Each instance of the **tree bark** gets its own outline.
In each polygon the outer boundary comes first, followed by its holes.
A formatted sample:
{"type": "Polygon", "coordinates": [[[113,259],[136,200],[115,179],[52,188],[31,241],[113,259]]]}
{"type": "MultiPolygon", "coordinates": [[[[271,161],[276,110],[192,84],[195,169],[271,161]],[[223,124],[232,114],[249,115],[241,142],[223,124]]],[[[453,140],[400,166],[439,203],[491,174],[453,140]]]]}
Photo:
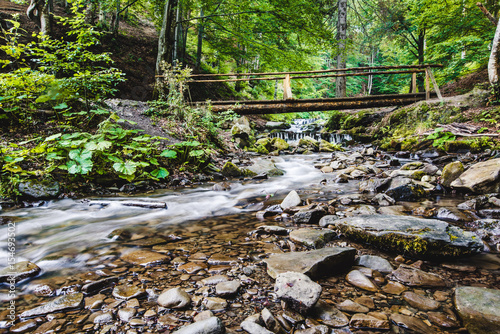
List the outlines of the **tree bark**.
{"type": "MultiPolygon", "coordinates": [[[[172,44],[171,33],[173,21],[173,12],[174,0],[166,0],[165,3],[162,23],[162,27],[160,33],[158,41],[158,51],[156,63],[156,75],[161,75],[161,66],[162,61],[171,64],[172,62],[172,44]]],[[[161,80],[159,77],[157,80],[161,80]]]]}
{"type": "Polygon", "coordinates": [[[199,69],[201,65],[202,48],[203,44],[204,24],[203,20],[204,12],[202,7],[200,11],[200,16],[201,18],[198,25],[198,37],[197,46],[196,65],[196,69],[199,69]]]}
{"type": "Polygon", "coordinates": [[[500,19],[498,22],[492,45],[491,52],[488,65],[488,74],[490,83],[498,90],[499,83],[500,69],[500,19]]]}
{"type": "MultiPolygon", "coordinates": [[[[338,47],[337,64],[337,68],[340,69],[346,68],[346,49],[347,27],[347,0],[338,0],[338,11],[337,34],[338,47]]],[[[339,77],[336,81],[336,97],[346,97],[346,77],[339,77]]]]}
{"type": "Polygon", "coordinates": [[[40,15],[40,23],[41,21],[40,29],[41,33],[45,35],[50,36],[52,33],[52,18],[53,4],[53,0],[45,0],[44,4],[42,5],[42,9],[40,15]]]}

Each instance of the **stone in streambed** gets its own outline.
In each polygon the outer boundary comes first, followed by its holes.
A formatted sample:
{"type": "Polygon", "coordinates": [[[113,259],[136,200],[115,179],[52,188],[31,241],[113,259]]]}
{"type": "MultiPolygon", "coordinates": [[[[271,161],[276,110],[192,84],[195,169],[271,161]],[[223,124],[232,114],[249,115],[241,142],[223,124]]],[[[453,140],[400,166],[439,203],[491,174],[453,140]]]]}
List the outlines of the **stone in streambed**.
{"type": "Polygon", "coordinates": [[[296,213],[292,216],[292,221],[296,224],[318,224],[321,218],[326,215],[326,211],[322,208],[315,208],[315,209],[304,211],[300,211],[296,213]]]}
{"type": "Polygon", "coordinates": [[[28,180],[19,184],[18,189],[23,195],[38,199],[54,198],[58,196],[60,192],[60,187],[59,183],[55,181],[45,180],[28,180]]]}
{"type": "Polygon", "coordinates": [[[339,328],[343,327],[349,324],[349,320],[346,315],[339,310],[333,306],[326,303],[320,300],[316,304],[310,311],[310,315],[315,318],[320,319],[323,324],[327,325],[332,327],[339,328]]]}
{"type": "Polygon", "coordinates": [[[483,244],[479,238],[474,234],[442,221],[434,219],[426,219],[407,216],[391,215],[362,215],[338,220],[335,216],[324,216],[320,222],[320,226],[332,225],[334,230],[338,230],[348,237],[384,249],[402,253],[407,253],[420,259],[456,257],[475,254],[482,252],[483,244]]]}
{"type": "Polygon", "coordinates": [[[472,334],[487,334],[500,333],[500,290],[475,287],[458,287],[455,292],[455,296],[454,300],[456,309],[466,328],[472,334]]]}
{"type": "Polygon", "coordinates": [[[428,312],[427,314],[430,322],[440,327],[447,328],[456,328],[460,326],[460,324],[457,320],[456,317],[446,313],[440,312],[428,312]]]}
{"type": "Polygon", "coordinates": [[[295,190],[292,190],[285,198],[280,205],[281,205],[282,209],[285,210],[300,205],[302,202],[299,196],[295,190]]]}
{"type": "Polygon", "coordinates": [[[318,230],[307,228],[303,228],[305,229],[300,229],[290,232],[289,236],[292,241],[309,247],[320,248],[324,247],[326,243],[332,240],[336,237],[336,233],[330,230],[318,230]]]}
{"type": "Polygon", "coordinates": [[[159,297],[157,301],[160,306],[167,308],[174,308],[178,309],[183,308],[189,305],[191,301],[191,297],[185,291],[178,287],[162,292],[159,297]]]}
{"type": "Polygon", "coordinates": [[[35,264],[29,261],[22,261],[6,267],[0,270],[0,283],[5,283],[9,282],[16,283],[21,281],[27,278],[35,277],[40,273],[41,269],[35,264]]]}
{"type": "Polygon", "coordinates": [[[115,298],[127,300],[134,298],[139,298],[145,295],[146,291],[137,286],[133,285],[123,284],[125,285],[117,285],[113,290],[112,294],[115,298]]]}
{"type": "Polygon", "coordinates": [[[225,334],[225,328],[221,320],[217,317],[212,317],[205,320],[202,320],[183,327],[173,332],[172,334],[225,334]]]}
{"type": "Polygon", "coordinates": [[[472,166],[451,183],[451,187],[456,188],[466,189],[476,193],[491,193],[500,192],[500,158],[498,158],[478,163],[472,166]]]}
{"type": "Polygon", "coordinates": [[[249,320],[244,320],[240,325],[240,327],[248,333],[251,334],[276,334],[271,331],[270,331],[256,322],[249,320]]]}
{"type": "Polygon", "coordinates": [[[370,255],[363,255],[359,257],[358,257],[356,261],[356,265],[357,264],[360,266],[366,267],[377,271],[383,274],[387,274],[392,272],[393,270],[392,265],[386,260],[378,256],[370,255]]]}
{"type": "Polygon", "coordinates": [[[20,316],[22,318],[26,318],[30,317],[46,315],[46,314],[58,312],[72,309],[81,308],[83,304],[83,299],[84,297],[82,293],[75,293],[61,296],[54,299],[40,306],[23,312],[20,316]]]}
{"type": "Polygon", "coordinates": [[[400,265],[397,270],[394,271],[386,278],[397,281],[407,286],[432,287],[445,287],[446,283],[442,277],[436,274],[428,273],[419,269],[406,265],[400,265]]]}
{"type": "Polygon", "coordinates": [[[423,334],[427,334],[431,332],[431,328],[427,325],[421,320],[417,318],[400,314],[393,313],[390,317],[391,321],[395,323],[397,326],[401,327],[406,328],[416,333],[423,334]]]}
{"type": "Polygon", "coordinates": [[[303,252],[292,252],[281,254],[273,254],[265,261],[267,265],[267,272],[272,278],[276,278],[278,274],[290,271],[302,273],[314,278],[329,274],[331,275],[344,270],[349,267],[354,263],[354,258],[356,254],[356,249],[348,247],[328,247],[321,249],[303,252]]]}
{"type": "Polygon", "coordinates": [[[314,306],[319,299],[322,290],[321,286],[313,281],[307,276],[301,273],[293,272],[287,272],[280,274],[276,277],[275,288],[276,295],[281,299],[287,302],[291,308],[301,313],[305,313],[314,306]]]}
{"type": "Polygon", "coordinates": [[[413,292],[409,291],[403,293],[403,299],[411,306],[420,310],[425,311],[432,311],[437,309],[440,307],[440,303],[430,298],[422,296],[413,292]]]}
{"type": "Polygon", "coordinates": [[[143,250],[137,250],[130,252],[121,256],[121,259],[125,261],[135,265],[139,265],[147,267],[151,267],[169,262],[170,258],[166,255],[155,252],[143,250]]]}
{"type": "Polygon", "coordinates": [[[235,295],[240,287],[242,283],[238,280],[232,280],[234,281],[222,282],[218,283],[216,286],[216,294],[219,296],[228,296],[235,295]]]}
{"type": "Polygon", "coordinates": [[[350,326],[357,329],[367,329],[386,330],[390,329],[390,324],[388,320],[379,319],[370,315],[360,313],[354,314],[349,323],[350,326]]]}
{"type": "Polygon", "coordinates": [[[350,283],[352,285],[367,291],[375,292],[379,290],[378,289],[376,285],[366,276],[361,272],[358,270],[351,270],[346,276],[346,281],[350,283]]]}
{"type": "Polygon", "coordinates": [[[354,302],[351,300],[347,299],[337,305],[337,308],[342,311],[346,312],[355,313],[367,313],[369,312],[369,308],[358,303],[354,302]]]}
{"type": "Polygon", "coordinates": [[[446,165],[443,169],[441,177],[441,184],[446,187],[449,187],[453,181],[455,181],[464,171],[464,167],[461,161],[456,161],[446,165]]]}

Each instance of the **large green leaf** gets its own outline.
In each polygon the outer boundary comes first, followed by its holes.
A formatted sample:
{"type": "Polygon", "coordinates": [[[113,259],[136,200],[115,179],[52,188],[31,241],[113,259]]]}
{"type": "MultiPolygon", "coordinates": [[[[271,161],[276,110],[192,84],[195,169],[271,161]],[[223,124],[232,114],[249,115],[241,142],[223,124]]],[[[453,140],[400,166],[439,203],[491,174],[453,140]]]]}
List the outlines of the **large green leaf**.
{"type": "Polygon", "coordinates": [[[85,144],[85,148],[90,151],[102,151],[111,147],[113,143],[110,141],[103,140],[101,141],[92,141],[85,144]]]}
{"type": "Polygon", "coordinates": [[[127,161],[119,163],[118,162],[114,164],[113,165],[114,170],[118,172],[119,174],[128,175],[132,175],[136,172],[137,166],[137,164],[132,161],[127,161]]]}
{"type": "Polygon", "coordinates": [[[161,179],[167,177],[169,174],[168,170],[162,167],[156,169],[151,172],[151,175],[156,178],[161,179]]]}
{"type": "Polygon", "coordinates": [[[177,152],[172,150],[167,150],[169,149],[165,150],[159,155],[162,157],[170,158],[171,159],[175,159],[177,156],[177,152]]]}

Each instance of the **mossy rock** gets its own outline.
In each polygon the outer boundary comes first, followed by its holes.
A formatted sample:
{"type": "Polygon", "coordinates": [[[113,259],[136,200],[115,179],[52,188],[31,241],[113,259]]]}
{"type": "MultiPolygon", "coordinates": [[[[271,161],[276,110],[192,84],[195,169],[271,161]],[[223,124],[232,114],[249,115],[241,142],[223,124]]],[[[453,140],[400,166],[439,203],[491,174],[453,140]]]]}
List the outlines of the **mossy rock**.
{"type": "Polygon", "coordinates": [[[315,152],[319,151],[319,143],[314,139],[310,137],[306,136],[306,137],[300,139],[298,145],[298,146],[310,151],[315,152]]]}
{"type": "Polygon", "coordinates": [[[331,227],[351,239],[386,250],[407,254],[414,257],[422,259],[451,258],[481,253],[483,246],[482,241],[474,233],[466,231],[440,220],[419,218],[406,216],[386,215],[361,215],[359,216],[342,219],[332,216],[326,216],[321,219],[320,226],[332,225],[331,227]]]}
{"type": "Polygon", "coordinates": [[[222,174],[227,177],[239,177],[244,175],[244,172],[233,163],[229,161],[225,163],[222,169],[222,174]]]}
{"type": "Polygon", "coordinates": [[[272,146],[275,150],[282,151],[289,149],[289,145],[284,139],[278,138],[273,138],[271,142],[272,146]]]}
{"type": "Polygon", "coordinates": [[[449,187],[453,181],[457,179],[465,170],[463,165],[461,161],[456,161],[451,163],[450,163],[445,166],[442,171],[441,182],[442,186],[449,187]]]}
{"type": "Polygon", "coordinates": [[[18,185],[18,190],[25,196],[37,199],[45,199],[54,198],[58,196],[60,192],[60,186],[58,182],[51,180],[46,179],[42,180],[30,180],[22,182],[18,185]]]}

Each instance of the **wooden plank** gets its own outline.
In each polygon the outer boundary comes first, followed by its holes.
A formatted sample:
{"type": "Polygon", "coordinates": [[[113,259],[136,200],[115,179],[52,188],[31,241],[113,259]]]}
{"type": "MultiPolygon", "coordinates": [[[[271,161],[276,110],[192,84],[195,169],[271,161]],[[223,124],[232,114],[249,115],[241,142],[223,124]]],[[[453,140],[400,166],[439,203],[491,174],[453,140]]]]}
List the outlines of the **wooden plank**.
{"type": "Polygon", "coordinates": [[[427,71],[428,74],[431,79],[433,85],[438,97],[440,101],[443,101],[443,98],[440,91],[439,86],[438,86],[436,81],[430,68],[428,68],[427,71]]]}
{"type": "MultiPolygon", "coordinates": [[[[297,76],[290,76],[290,79],[306,79],[317,78],[340,77],[365,76],[374,75],[404,74],[417,72],[418,73],[423,73],[427,70],[424,69],[420,70],[415,70],[389,71],[367,72],[346,73],[338,74],[317,75],[297,76]]],[[[227,82],[248,81],[271,80],[278,80],[286,78],[284,77],[268,77],[266,78],[253,78],[231,79],[220,79],[198,80],[194,80],[188,81],[191,83],[206,83],[227,82]]]]}
{"type": "Polygon", "coordinates": [[[259,104],[252,103],[248,104],[217,104],[217,102],[212,102],[212,112],[220,112],[232,110],[241,115],[258,114],[273,114],[278,113],[301,112],[323,111],[334,110],[357,109],[375,108],[380,107],[408,105],[425,99],[426,93],[419,93],[417,94],[383,95],[351,98],[325,99],[319,101],[315,100],[275,100],[263,101],[259,104]]]}
{"type": "Polygon", "coordinates": [[[283,99],[286,100],[293,99],[293,97],[291,89],[291,84],[290,75],[288,74],[286,74],[285,78],[283,81],[283,88],[284,90],[283,95],[283,99]]]}
{"type": "Polygon", "coordinates": [[[359,67],[340,69],[317,70],[313,71],[300,71],[278,72],[247,73],[230,73],[208,74],[191,74],[191,78],[198,77],[210,77],[231,76],[235,77],[248,76],[257,76],[278,75],[291,74],[289,75],[298,74],[328,73],[341,72],[354,71],[365,70],[363,71],[377,70],[405,69],[424,69],[428,67],[435,68],[439,68],[444,66],[440,64],[429,64],[427,65],[412,65],[390,66],[377,66],[359,67]]]}
{"type": "Polygon", "coordinates": [[[426,76],[425,77],[425,86],[426,96],[426,100],[429,100],[430,98],[429,75],[427,68],[425,71],[426,76]]]}
{"type": "Polygon", "coordinates": [[[417,91],[417,73],[415,72],[413,73],[412,74],[412,83],[411,81],[412,88],[411,92],[414,93],[418,92],[417,91]]]}

